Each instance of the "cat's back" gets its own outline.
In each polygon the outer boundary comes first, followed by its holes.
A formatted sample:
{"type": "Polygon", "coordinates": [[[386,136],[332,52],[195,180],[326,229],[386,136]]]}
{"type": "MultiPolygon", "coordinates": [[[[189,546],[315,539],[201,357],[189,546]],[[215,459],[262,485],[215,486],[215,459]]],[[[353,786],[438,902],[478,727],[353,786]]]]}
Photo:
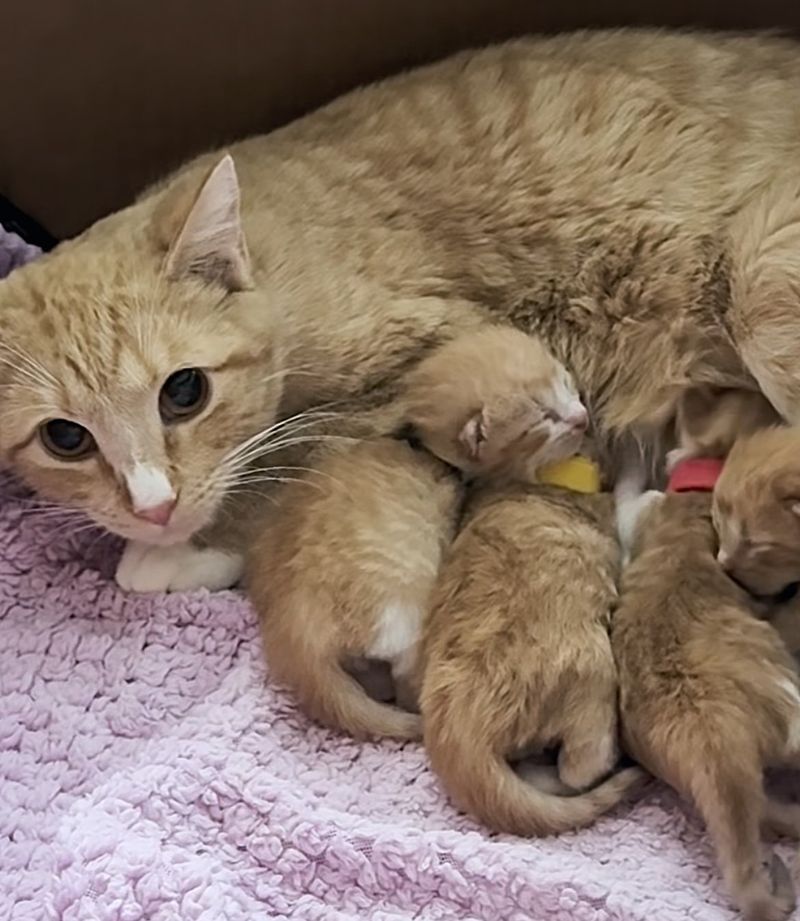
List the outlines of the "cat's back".
{"type": "Polygon", "coordinates": [[[795,42],[768,37],[727,37],[715,34],[635,31],[581,32],[555,38],[529,38],[459,55],[354,92],[276,133],[241,143],[235,152],[249,183],[269,182],[276,205],[282,196],[275,184],[276,169],[290,181],[312,180],[321,193],[333,194],[355,184],[369,200],[352,202],[355,209],[380,203],[379,218],[406,229],[443,205],[456,210],[449,218],[454,226],[465,217],[464,206],[485,203],[471,214],[475,232],[512,217],[524,194],[527,204],[552,201],[562,215],[578,200],[613,213],[615,208],[647,203],[641,196],[657,190],[659,207],[676,214],[695,208],[698,191],[711,201],[724,182],[756,184],[763,171],[794,149],[800,136],[800,122],[790,116],[800,87],[800,60],[795,42]],[[392,194],[381,202],[384,189],[392,194]]]}

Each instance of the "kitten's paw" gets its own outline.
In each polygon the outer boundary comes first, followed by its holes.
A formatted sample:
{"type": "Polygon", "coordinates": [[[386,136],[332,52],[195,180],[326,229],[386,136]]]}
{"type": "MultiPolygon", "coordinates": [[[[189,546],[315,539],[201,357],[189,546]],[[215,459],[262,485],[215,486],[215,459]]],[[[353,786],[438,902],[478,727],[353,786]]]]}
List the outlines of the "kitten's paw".
{"type": "Polygon", "coordinates": [[[233,586],[241,576],[243,565],[242,556],[210,548],[198,548],[188,543],[177,544],[169,546],[156,546],[130,541],[126,546],[116,572],[116,583],[125,590],[139,592],[171,592],[188,591],[204,588],[215,592],[233,586]]]}
{"type": "Polygon", "coordinates": [[[685,448],[677,448],[667,452],[665,459],[665,468],[667,474],[671,474],[673,471],[682,461],[690,459],[692,456],[692,452],[685,448]]]}

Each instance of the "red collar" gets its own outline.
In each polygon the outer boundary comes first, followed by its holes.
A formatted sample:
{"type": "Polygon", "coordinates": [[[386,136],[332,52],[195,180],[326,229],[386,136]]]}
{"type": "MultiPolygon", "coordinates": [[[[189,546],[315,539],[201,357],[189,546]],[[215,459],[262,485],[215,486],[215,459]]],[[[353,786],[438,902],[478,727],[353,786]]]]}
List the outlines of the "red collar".
{"type": "Polygon", "coordinates": [[[693,458],[678,463],[670,475],[667,486],[667,492],[681,493],[693,491],[712,492],[724,465],[724,460],[715,458],[693,458]]]}

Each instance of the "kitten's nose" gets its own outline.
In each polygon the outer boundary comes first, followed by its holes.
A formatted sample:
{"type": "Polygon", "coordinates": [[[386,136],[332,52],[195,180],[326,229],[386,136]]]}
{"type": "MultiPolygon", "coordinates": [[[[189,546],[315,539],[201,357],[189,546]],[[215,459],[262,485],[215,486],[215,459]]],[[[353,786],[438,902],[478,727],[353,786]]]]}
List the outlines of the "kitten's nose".
{"type": "Polygon", "coordinates": [[[149,507],[134,509],[134,515],[138,518],[159,526],[167,526],[178,499],[173,498],[149,507]]]}
{"type": "Polygon", "coordinates": [[[573,428],[580,431],[584,431],[588,426],[589,419],[587,410],[583,406],[579,406],[569,411],[566,417],[565,421],[573,428]]]}

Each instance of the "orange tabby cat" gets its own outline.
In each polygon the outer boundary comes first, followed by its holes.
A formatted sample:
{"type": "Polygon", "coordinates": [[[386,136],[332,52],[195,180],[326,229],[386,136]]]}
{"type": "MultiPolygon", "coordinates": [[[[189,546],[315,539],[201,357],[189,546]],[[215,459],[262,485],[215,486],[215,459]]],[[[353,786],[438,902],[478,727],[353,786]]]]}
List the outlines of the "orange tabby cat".
{"type": "Polygon", "coordinates": [[[400,701],[416,707],[418,641],[443,552],[454,534],[462,496],[461,472],[495,471],[506,463],[533,463],[575,450],[588,419],[566,370],[533,338],[512,329],[488,327],[443,345],[407,376],[401,401],[400,429],[418,446],[387,436],[325,453],[312,480],[288,486],[251,553],[248,585],[262,622],[265,650],[273,677],[291,686],[312,717],[358,736],[370,734],[412,738],[420,734],[419,717],[370,698],[346,669],[364,658],[389,661],[400,701]]]}
{"type": "MultiPolygon", "coordinates": [[[[625,749],[642,764],[696,804],[708,826],[732,897],[749,921],[780,921],[792,911],[796,900],[786,867],[775,857],[770,872],[762,866],[761,826],[796,835],[800,833],[800,806],[776,802],[764,795],[763,768],[787,763],[800,767],[800,694],[795,664],[775,628],[758,617],[763,608],[716,564],[717,536],[712,519],[712,494],[709,490],[650,495],[632,528],[632,561],[623,574],[620,603],[613,617],[611,639],[619,670],[621,719],[625,749]]],[[[766,401],[751,394],[726,393],[717,403],[709,395],[693,400],[679,418],[679,449],[689,454],[700,446],[726,453],[736,441],[740,421],[745,428],[775,423],[776,415],[766,401]]],[[[714,494],[715,507],[731,502],[728,483],[736,483],[737,508],[749,507],[740,497],[751,489],[754,472],[738,442],[729,455],[714,494]]],[[[742,582],[765,593],[785,584],[790,574],[776,566],[774,576],[734,567],[742,582]]],[[[764,429],[744,440],[744,445],[762,445],[761,459],[775,454],[776,429],[764,429]]],[[[792,520],[792,512],[774,503],[762,509],[763,535],[768,518],[792,520]]],[[[724,546],[730,521],[744,521],[743,515],[725,516],[715,511],[724,546]]],[[[796,550],[791,579],[800,579],[800,555],[796,550]]],[[[734,556],[745,561],[744,551],[734,556]]]]}
{"type": "Polygon", "coordinates": [[[355,92],[277,132],[198,158],[132,205],[0,282],[0,458],[43,495],[84,512],[130,541],[117,577],[132,589],[172,589],[235,582],[242,562],[227,530],[229,496],[250,482],[249,463],[277,439],[274,423],[318,403],[357,395],[398,377],[427,349],[487,317],[538,333],[574,373],[601,433],[627,431],[652,439],[666,425],[683,390],[698,382],[763,389],[786,417],[800,419],[800,333],[796,311],[800,277],[800,124],[794,116],[800,85],[800,56],[793,42],[772,38],[628,31],[532,38],[471,52],[355,92]]]}

